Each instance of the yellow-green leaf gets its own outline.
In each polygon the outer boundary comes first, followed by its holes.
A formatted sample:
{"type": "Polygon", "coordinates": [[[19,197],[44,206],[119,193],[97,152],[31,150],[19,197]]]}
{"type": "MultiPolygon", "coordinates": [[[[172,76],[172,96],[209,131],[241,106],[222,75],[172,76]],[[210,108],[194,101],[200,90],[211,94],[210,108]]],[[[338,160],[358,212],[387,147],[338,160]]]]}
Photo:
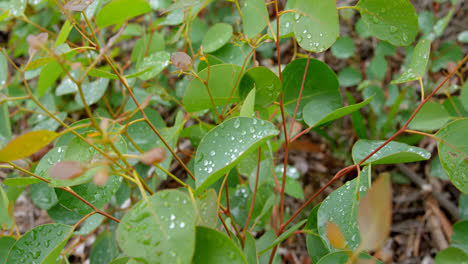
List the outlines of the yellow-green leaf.
{"type": "Polygon", "coordinates": [[[59,135],[57,133],[50,131],[42,130],[37,131],[33,131],[25,134],[18,137],[13,140],[2,149],[0,151],[0,162],[6,162],[26,158],[47,145],[59,135]]]}

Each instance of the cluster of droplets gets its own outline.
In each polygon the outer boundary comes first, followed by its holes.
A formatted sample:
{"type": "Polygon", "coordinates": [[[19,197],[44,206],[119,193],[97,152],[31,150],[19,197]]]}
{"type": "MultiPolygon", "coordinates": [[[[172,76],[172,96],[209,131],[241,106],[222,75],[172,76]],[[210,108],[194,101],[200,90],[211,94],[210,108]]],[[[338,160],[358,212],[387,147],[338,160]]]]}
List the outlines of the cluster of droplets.
{"type": "Polygon", "coordinates": [[[226,166],[241,156],[245,151],[247,147],[266,136],[276,134],[277,132],[274,127],[265,128],[265,121],[262,120],[252,119],[251,123],[242,123],[247,121],[242,121],[243,118],[235,118],[219,125],[212,133],[213,137],[209,137],[208,141],[211,148],[219,148],[217,142],[223,143],[222,147],[227,147],[224,151],[209,150],[208,155],[201,152],[198,154],[197,165],[197,171],[200,173],[210,174],[222,167],[226,166]],[[228,131],[224,131],[225,127],[228,127],[228,131]],[[232,123],[232,127],[228,124],[226,122],[232,123]],[[216,163],[216,160],[221,160],[221,162],[216,163]]]}

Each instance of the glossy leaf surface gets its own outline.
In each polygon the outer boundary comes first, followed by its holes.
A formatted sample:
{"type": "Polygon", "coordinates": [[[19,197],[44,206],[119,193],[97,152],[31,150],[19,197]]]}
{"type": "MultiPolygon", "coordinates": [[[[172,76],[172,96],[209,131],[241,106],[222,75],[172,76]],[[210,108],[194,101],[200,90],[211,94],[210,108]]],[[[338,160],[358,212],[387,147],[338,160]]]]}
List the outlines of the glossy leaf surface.
{"type": "Polygon", "coordinates": [[[429,59],[430,53],[431,42],[427,39],[423,39],[418,43],[413,51],[409,66],[407,70],[400,76],[395,80],[390,83],[402,83],[416,80],[423,77],[425,73],[426,67],[429,59]]]}
{"type": "Polygon", "coordinates": [[[233,29],[231,25],[223,23],[219,23],[214,25],[208,30],[202,42],[202,45],[204,52],[209,52],[207,53],[213,52],[219,49],[227,43],[230,39],[233,33],[233,29]]]}
{"type": "Polygon", "coordinates": [[[147,0],[114,0],[109,3],[101,8],[96,18],[97,25],[102,28],[108,26],[122,23],[126,20],[146,13],[151,11],[151,8],[147,0]]]}
{"type": "Polygon", "coordinates": [[[217,264],[221,263],[226,264],[247,264],[245,257],[242,252],[231,239],[222,233],[216,230],[204,227],[197,226],[196,230],[196,245],[195,254],[192,261],[193,264],[217,264]]]}
{"type": "Polygon", "coordinates": [[[332,46],[339,36],[339,31],[338,14],[335,1],[333,0],[297,0],[295,5],[294,26],[294,31],[296,39],[299,45],[307,51],[316,52],[321,52],[332,46]]]}
{"type": "MultiPolygon", "coordinates": [[[[195,229],[196,219],[193,205],[191,200],[185,193],[174,190],[166,190],[157,193],[150,197],[147,201],[144,199],[134,206],[122,219],[117,230],[117,239],[120,246],[127,255],[136,258],[140,258],[149,263],[190,263],[195,247],[195,229]]],[[[202,245],[206,248],[206,242],[202,245]]]]}
{"type": "Polygon", "coordinates": [[[26,263],[54,263],[66,243],[72,232],[72,227],[70,226],[59,224],[47,224],[36,227],[20,237],[11,249],[10,253],[6,262],[7,264],[26,263]]]}
{"type": "Polygon", "coordinates": [[[442,166],[452,183],[460,190],[464,193],[468,195],[468,146],[465,144],[461,144],[461,142],[466,142],[466,136],[468,132],[468,119],[460,119],[450,123],[441,129],[436,135],[440,140],[438,140],[438,145],[439,155],[442,166]]]}
{"type": "Polygon", "coordinates": [[[226,173],[238,163],[242,159],[268,139],[278,134],[279,132],[272,123],[254,118],[242,117],[235,117],[222,123],[207,133],[201,142],[197,150],[195,158],[195,173],[197,192],[205,189],[226,173]]]}
{"type": "Polygon", "coordinates": [[[396,46],[407,46],[413,42],[418,32],[418,18],[414,8],[409,0],[360,0],[356,6],[357,10],[361,13],[362,19],[372,34],[378,38],[386,41],[396,46]]]}
{"type": "MultiPolygon", "coordinates": [[[[392,141],[385,146],[363,163],[364,164],[390,164],[412,162],[430,159],[430,153],[424,149],[416,147],[411,146],[403,143],[392,141]]],[[[369,154],[379,147],[385,141],[373,140],[358,140],[353,147],[352,152],[353,159],[355,163],[359,162],[363,159],[369,154]]]]}

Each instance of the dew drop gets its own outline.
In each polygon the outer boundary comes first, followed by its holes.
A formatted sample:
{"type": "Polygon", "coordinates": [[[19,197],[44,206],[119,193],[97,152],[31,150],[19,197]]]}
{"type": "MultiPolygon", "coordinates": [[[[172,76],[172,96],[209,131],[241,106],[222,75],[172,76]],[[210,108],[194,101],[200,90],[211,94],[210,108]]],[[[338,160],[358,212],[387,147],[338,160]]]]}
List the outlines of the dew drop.
{"type": "Polygon", "coordinates": [[[211,152],[210,150],[210,155],[213,156],[217,155],[216,154],[216,153],[213,149],[211,152]]]}

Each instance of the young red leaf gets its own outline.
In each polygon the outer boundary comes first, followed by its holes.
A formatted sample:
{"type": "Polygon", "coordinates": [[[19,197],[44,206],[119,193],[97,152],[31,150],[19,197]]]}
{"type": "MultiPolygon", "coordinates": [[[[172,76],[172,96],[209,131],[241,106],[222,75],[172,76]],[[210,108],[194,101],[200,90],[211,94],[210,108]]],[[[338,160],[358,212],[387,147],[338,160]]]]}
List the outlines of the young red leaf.
{"type": "Polygon", "coordinates": [[[63,180],[68,180],[76,178],[80,176],[86,171],[84,167],[80,162],[76,161],[60,161],[62,162],[55,163],[49,170],[49,175],[53,178],[63,180]]]}
{"type": "Polygon", "coordinates": [[[36,36],[34,35],[28,35],[26,39],[27,43],[28,41],[29,47],[28,52],[30,56],[33,56],[37,51],[41,50],[46,43],[48,39],[48,33],[41,33],[36,36]]]}
{"type": "Polygon", "coordinates": [[[98,186],[98,187],[102,187],[107,183],[109,176],[108,170],[105,168],[100,170],[99,170],[96,174],[93,179],[94,184],[98,186]]]}
{"type": "Polygon", "coordinates": [[[84,10],[95,1],[93,0],[74,0],[67,2],[64,6],[64,8],[70,11],[78,11],[80,12],[84,10]]]}
{"type": "Polygon", "coordinates": [[[382,247],[390,232],[392,217],[392,191],[390,178],[388,174],[385,174],[381,176],[373,183],[366,196],[361,199],[358,209],[358,222],[361,239],[361,246],[363,250],[367,250],[369,251],[378,249],[382,247]]]}
{"type": "Polygon", "coordinates": [[[345,240],[343,235],[339,227],[333,222],[328,222],[326,226],[326,231],[327,237],[330,242],[330,244],[334,247],[338,249],[341,249],[345,247],[345,240]]]}
{"type": "Polygon", "coordinates": [[[143,154],[140,158],[140,160],[143,164],[148,165],[150,165],[154,163],[159,163],[165,160],[166,158],[166,152],[164,148],[162,148],[156,147],[143,154]]]}
{"type": "Polygon", "coordinates": [[[174,66],[180,70],[187,71],[189,71],[192,65],[192,60],[190,56],[184,52],[175,52],[171,57],[171,61],[174,66]]]}

